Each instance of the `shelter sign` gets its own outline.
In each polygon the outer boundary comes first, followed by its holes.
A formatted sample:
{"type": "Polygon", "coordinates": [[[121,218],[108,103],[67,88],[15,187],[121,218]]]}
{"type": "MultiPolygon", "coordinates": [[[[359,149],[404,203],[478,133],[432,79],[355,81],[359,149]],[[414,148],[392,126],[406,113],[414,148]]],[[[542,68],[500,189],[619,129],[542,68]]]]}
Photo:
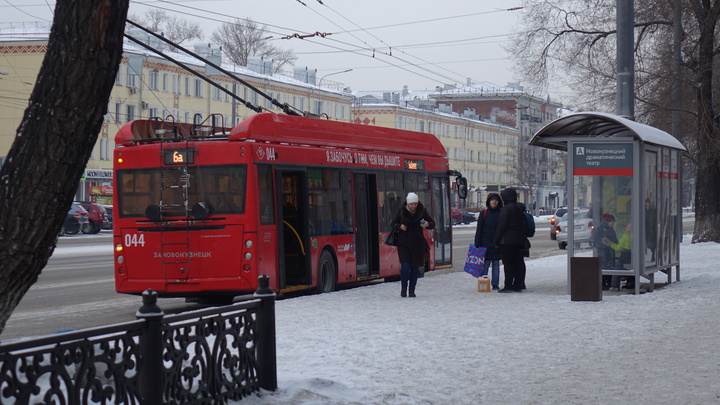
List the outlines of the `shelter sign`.
{"type": "Polygon", "coordinates": [[[633,144],[629,143],[620,144],[598,143],[575,143],[573,151],[573,175],[578,176],[633,176],[633,144]]]}

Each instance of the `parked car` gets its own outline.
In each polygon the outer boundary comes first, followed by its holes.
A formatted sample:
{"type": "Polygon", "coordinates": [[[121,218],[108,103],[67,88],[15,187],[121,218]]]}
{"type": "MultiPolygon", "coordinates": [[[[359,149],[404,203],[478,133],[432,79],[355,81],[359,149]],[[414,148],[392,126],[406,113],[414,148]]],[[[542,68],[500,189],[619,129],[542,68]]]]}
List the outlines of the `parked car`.
{"type": "MultiPolygon", "coordinates": [[[[594,228],[590,210],[580,210],[574,212],[574,244],[575,248],[580,248],[582,243],[590,243],[591,235],[593,228],[594,228]]],[[[556,241],[557,239],[559,249],[566,249],[568,240],[568,213],[565,213],[562,217],[560,221],[556,226],[556,241]]]]}
{"type": "Polygon", "coordinates": [[[81,229],[83,233],[88,234],[95,234],[99,232],[108,222],[105,208],[100,205],[100,204],[92,202],[86,202],[82,201],[84,202],[79,202],[81,206],[87,210],[88,214],[89,223],[87,224],[81,229]]]}
{"type": "Polygon", "coordinates": [[[107,229],[112,230],[113,228],[113,218],[112,214],[113,206],[111,205],[103,205],[104,208],[106,212],[107,223],[104,225],[103,229],[107,229]]]}
{"type": "Polygon", "coordinates": [[[567,211],[567,207],[559,207],[561,208],[557,208],[553,216],[550,220],[550,234],[551,240],[556,240],[556,226],[560,221],[562,217],[567,211]]]}
{"type": "Polygon", "coordinates": [[[462,209],[452,208],[451,211],[451,219],[453,226],[461,223],[468,224],[477,220],[475,216],[471,213],[462,209]]]}
{"type": "Polygon", "coordinates": [[[67,234],[73,235],[78,233],[81,229],[89,223],[88,212],[79,203],[73,202],[67,214],[59,233],[60,236],[67,234]]]}

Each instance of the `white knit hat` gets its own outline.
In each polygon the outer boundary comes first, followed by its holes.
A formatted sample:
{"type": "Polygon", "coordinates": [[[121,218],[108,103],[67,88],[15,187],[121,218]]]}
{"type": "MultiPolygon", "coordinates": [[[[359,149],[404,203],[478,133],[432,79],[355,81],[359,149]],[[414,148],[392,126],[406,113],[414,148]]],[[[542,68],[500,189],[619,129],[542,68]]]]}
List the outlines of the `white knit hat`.
{"type": "Polygon", "coordinates": [[[406,199],[407,203],[415,203],[419,202],[419,198],[418,195],[412,192],[408,193],[408,194],[406,199]]]}

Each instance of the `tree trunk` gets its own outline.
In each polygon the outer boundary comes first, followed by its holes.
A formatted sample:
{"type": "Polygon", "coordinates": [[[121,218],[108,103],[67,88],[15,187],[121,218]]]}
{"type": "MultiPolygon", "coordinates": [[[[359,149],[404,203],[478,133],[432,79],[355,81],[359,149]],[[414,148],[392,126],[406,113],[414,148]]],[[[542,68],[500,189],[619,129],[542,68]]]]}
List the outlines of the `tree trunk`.
{"type": "Polygon", "coordinates": [[[17,136],[8,154],[7,160],[0,172],[0,334],[14,309],[27,291],[35,282],[55,247],[58,233],[75,194],[79,181],[101,128],[107,105],[122,54],[123,33],[129,0],[58,0],[47,51],[27,108],[17,131],[17,136]]]}
{"type": "Polygon", "coordinates": [[[713,105],[713,64],[715,41],[715,29],[720,11],[720,1],[713,4],[702,2],[708,9],[695,8],[695,15],[701,31],[698,43],[698,88],[697,92],[698,104],[698,136],[697,173],[695,203],[695,226],[692,243],[712,241],[720,243],[720,185],[718,181],[720,173],[720,163],[717,158],[720,151],[720,131],[717,124],[718,118],[713,105]]]}

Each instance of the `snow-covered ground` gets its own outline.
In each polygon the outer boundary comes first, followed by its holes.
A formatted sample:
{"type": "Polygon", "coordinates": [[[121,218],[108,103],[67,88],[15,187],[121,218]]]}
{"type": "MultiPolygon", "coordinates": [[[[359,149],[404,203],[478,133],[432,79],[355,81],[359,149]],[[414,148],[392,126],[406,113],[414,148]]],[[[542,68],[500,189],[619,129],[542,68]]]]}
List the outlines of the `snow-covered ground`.
{"type": "MultiPolygon", "coordinates": [[[[720,356],[717,318],[720,313],[720,270],[714,263],[720,255],[720,245],[714,243],[690,244],[688,235],[681,246],[681,281],[637,296],[626,293],[605,293],[601,302],[572,302],[567,294],[566,257],[562,255],[527,261],[527,292],[510,294],[478,293],[476,279],[462,271],[420,278],[416,298],[400,298],[398,281],[319,295],[277,301],[277,345],[278,391],[262,391],[237,403],[245,405],[274,404],[424,404],[701,404],[720,403],[720,356]]],[[[662,274],[656,282],[667,281],[662,274]]]]}

